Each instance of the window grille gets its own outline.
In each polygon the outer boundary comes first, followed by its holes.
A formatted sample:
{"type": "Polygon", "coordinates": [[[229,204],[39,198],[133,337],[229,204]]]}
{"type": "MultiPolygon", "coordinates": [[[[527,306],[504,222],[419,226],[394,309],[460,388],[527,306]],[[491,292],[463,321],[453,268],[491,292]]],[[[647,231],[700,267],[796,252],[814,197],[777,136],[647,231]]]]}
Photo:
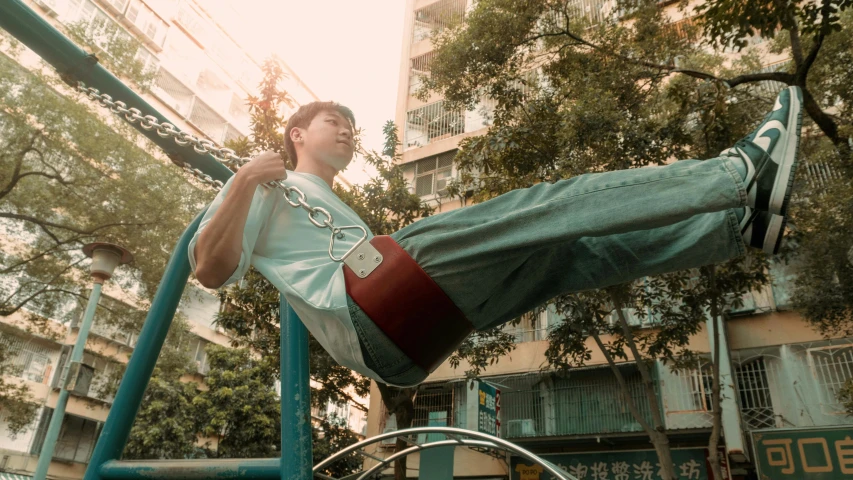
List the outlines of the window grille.
{"type": "Polygon", "coordinates": [[[683,388],[678,388],[676,392],[671,392],[667,399],[669,413],[678,412],[712,412],[712,404],[711,400],[713,379],[710,365],[706,364],[695,368],[673,371],[676,378],[680,379],[680,384],[683,388]]]}
{"type": "Polygon", "coordinates": [[[417,393],[414,402],[414,415],[411,427],[442,426],[455,426],[454,417],[455,408],[453,387],[448,385],[431,385],[427,384],[422,386],[417,393]]]}
{"type": "MultiPolygon", "coordinates": [[[[758,82],[756,84],[758,92],[767,97],[774,98],[778,95],[781,90],[787,87],[787,85],[781,82],[768,80],[758,82]]],[[[785,71],[790,66],[790,60],[784,60],[786,61],[779,62],[765,66],[758,73],[779,72],[785,71]]]]}
{"type": "Polygon", "coordinates": [[[106,4],[113,8],[119,13],[124,13],[125,9],[130,1],[128,0],[104,0],[106,4]]]}
{"type": "Polygon", "coordinates": [[[695,21],[695,17],[689,17],[670,23],[664,27],[664,33],[676,36],[677,38],[688,41],[694,41],[698,38],[700,31],[695,21]]]}
{"type": "Polygon", "coordinates": [[[568,9],[571,15],[576,18],[582,18],[593,24],[597,24],[603,22],[611,14],[611,0],[570,0],[567,3],[568,9]]]}
{"type": "Polygon", "coordinates": [[[430,143],[461,134],[465,132],[465,117],[464,112],[446,110],[443,101],[439,101],[411,110],[407,112],[405,139],[405,148],[425,146],[430,143]]]}
{"type": "MultiPolygon", "coordinates": [[[[101,431],[102,423],[74,415],[66,414],[63,420],[58,440],[52,457],[57,460],[63,460],[78,463],[88,463],[98,437],[101,431]]],[[[46,407],[39,423],[31,453],[39,454],[43,445],[45,436],[54,410],[46,407]]]]}
{"type": "Polygon", "coordinates": [[[814,348],[808,350],[808,358],[812,373],[819,388],[819,394],[821,398],[821,404],[828,413],[835,413],[842,414],[844,409],[837,396],[848,380],[853,379],[853,347],[849,346],[814,348]]]}
{"type": "Polygon", "coordinates": [[[221,142],[224,137],[228,124],[226,120],[205,103],[196,97],[187,119],[208,136],[216,142],[221,142]]]}
{"type": "Polygon", "coordinates": [[[13,366],[12,374],[16,376],[33,382],[42,383],[47,383],[52,369],[52,362],[50,358],[51,350],[46,347],[28,341],[23,338],[3,332],[0,335],[0,341],[6,348],[8,356],[7,362],[13,366]]]}
{"type": "Polygon", "coordinates": [[[186,343],[186,347],[192,360],[196,364],[198,373],[205,375],[209,373],[210,367],[206,350],[206,347],[211,343],[206,340],[196,336],[192,336],[186,343]]]}
{"type": "Polygon", "coordinates": [[[414,16],[413,34],[412,43],[420,42],[431,37],[434,32],[439,32],[444,29],[455,26],[463,21],[465,15],[467,0],[441,0],[436,2],[415,11],[414,16]]]}
{"type": "Polygon", "coordinates": [[[414,183],[415,194],[419,196],[425,196],[435,194],[441,194],[445,192],[449,180],[452,176],[452,167],[453,159],[456,154],[456,150],[452,150],[436,156],[413,162],[413,167],[408,167],[408,169],[414,169],[414,183]]]}
{"type": "Polygon", "coordinates": [[[811,190],[819,190],[827,188],[832,182],[842,179],[842,177],[837,171],[827,164],[818,162],[807,162],[802,162],[805,169],[805,173],[804,177],[811,190]]]}
{"type": "Polygon", "coordinates": [[[740,364],[736,369],[735,373],[741,410],[744,422],[752,429],[771,428],[776,427],[776,417],[773,407],[764,357],[759,358],[740,364]]]}
{"type": "Polygon", "coordinates": [[[150,42],[158,47],[162,47],[166,36],[168,25],[147,6],[139,0],[133,0],[128,8],[125,16],[146,38],[150,42]]]}
{"type": "Polygon", "coordinates": [[[202,45],[207,44],[208,30],[203,18],[185,1],[180,4],[175,20],[196,42],[202,45]]]}

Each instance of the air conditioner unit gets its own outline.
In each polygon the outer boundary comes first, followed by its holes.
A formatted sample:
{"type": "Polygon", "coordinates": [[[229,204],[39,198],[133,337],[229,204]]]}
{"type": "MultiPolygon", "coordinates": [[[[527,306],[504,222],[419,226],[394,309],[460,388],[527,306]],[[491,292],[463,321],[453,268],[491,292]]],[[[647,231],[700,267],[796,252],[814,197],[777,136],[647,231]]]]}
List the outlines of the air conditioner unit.
{"type": "MultiPolygon", "coordinates": [[[[381,441],[380,445],[383,446],[392,446],[396,445],[397,439],[397,437],[391,437],[385,439],[381,441]]],[[[383,430],[383,434],[386,433],[392,432],[398,430],[394,427],[387,427],[383,430]]]]}
{"type": "Polygon", "coordinates": [[[507,434],[508,438],[519,437],[525,437],[536,436],[535,425],[533,419],[518,419],[507,421],[507,434]]]}

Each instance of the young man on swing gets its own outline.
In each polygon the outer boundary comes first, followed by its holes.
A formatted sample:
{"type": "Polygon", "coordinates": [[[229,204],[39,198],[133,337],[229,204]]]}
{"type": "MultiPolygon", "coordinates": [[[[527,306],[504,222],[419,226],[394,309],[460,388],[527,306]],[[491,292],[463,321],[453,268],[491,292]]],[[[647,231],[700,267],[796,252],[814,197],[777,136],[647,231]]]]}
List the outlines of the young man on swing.
{"type": "MultiPolygon", "coordinates": [[[[376,321],[348,294],[351,280],[340,263],[329,258],[329,230],[314,227],[303,210],[290,207],[281,190],[260,187],[277,179],[304,192],[311,206],[326,208],[338,226],[366,224],[331,191],[334,176],[348,165],[353,155],[353,113],[347,108],[327,101],[304,105],[289,120],[285,133],[288,154],[296,168],[287,172],[281,156],[270,151],[258,155],[229,180],[209,208],[189,246],[190,262],[201,284],[213,289],[238,281],[252,264],[281,291],[308,329],[340,364],[382,382],[402,386],[417,385],[453,351],[467,333],[500,325],[561,294],[604,287],[647,276],[715,263],[742,256],[747,245],[775,254],[782,239],[799,145],[802,112],[800,88],[783,89],[772,109],[755,131],[713,160],[679,160],[669,165],[592,174],[516,190],[482,203],[424,218],[390,236],[416,262],[456,313],[421,318],[416,325],[409,319],[391,319],[404,327],[376,321]]],[[[347,252],[359,238],[349,233],[335,243],[336,252],[347,252]]],[[[385,285],[397,281],[387,276],[385,285]]]]}

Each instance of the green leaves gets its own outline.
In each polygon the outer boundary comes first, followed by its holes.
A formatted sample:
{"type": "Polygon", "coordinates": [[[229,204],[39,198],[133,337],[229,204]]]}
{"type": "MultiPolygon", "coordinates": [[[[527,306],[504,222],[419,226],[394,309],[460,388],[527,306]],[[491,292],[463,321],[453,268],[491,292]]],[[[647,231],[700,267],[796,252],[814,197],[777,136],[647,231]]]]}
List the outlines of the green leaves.
{"type": "Polygon", "coordinates": [[[29,386],[23,383],[10,382],[8,377],[20,372],[10,362],[12,354],[8,343],[0,339],[0,415],[8,422],[6,427],[13,439],[19,434],[26,432],[35,419],[40,407],[37,403],[33,402],[29,386]]]}

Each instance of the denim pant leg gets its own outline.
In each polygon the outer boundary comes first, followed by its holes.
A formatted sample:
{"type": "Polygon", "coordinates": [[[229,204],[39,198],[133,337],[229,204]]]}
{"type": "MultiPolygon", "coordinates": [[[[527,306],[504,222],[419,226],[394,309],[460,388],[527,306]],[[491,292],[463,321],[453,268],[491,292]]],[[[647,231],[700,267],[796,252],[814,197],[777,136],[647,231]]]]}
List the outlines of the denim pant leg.
{"type": "MultiPolygon", "coordinates": [[[[478,330],[494,327],[512,319],[561,294],[607,286],[645,276],[714,263],[742,255],[745,247],[738,231],[734,209],[745,206],[746,192],[740,176],[729,159],[713,159],[704,161],[686,160],[663,166],[584,175],[552,184],[545,183],[508,193],[482,203],[424,218],[391,235],[448,295],[478,330]]],[[[370,350],[385,364],[396,364],[395,370],[411,371],[412,362],[392,349],[383,349],[385,335],[362,338],[370,350]]]]}
{"type": "Polygon", "coordinates": [[[545,183],[514,191],[475,205],[427,217],[391,235],[413,257],[479,330],[498,325],[538,306],[558,294],[603,287],[636,278],[718,262],[741,255],[744,248],[733,209],[745,206],[746,192],[741,177],[729,159],[720,158],[703,161],[685,160],[668,165],[584,175],[551,184],[545,183]]]}
{"type": "Polygon", "coordinates": [[[428,376],[428,372],[414,364],[410,358],[404,354],[360,308],[348,294],[347,297],[350,316],[356,330],[362,353],[366,366],[376,373],[387,383],[403,386],[416,385],[422,382],[428,376]]]}

